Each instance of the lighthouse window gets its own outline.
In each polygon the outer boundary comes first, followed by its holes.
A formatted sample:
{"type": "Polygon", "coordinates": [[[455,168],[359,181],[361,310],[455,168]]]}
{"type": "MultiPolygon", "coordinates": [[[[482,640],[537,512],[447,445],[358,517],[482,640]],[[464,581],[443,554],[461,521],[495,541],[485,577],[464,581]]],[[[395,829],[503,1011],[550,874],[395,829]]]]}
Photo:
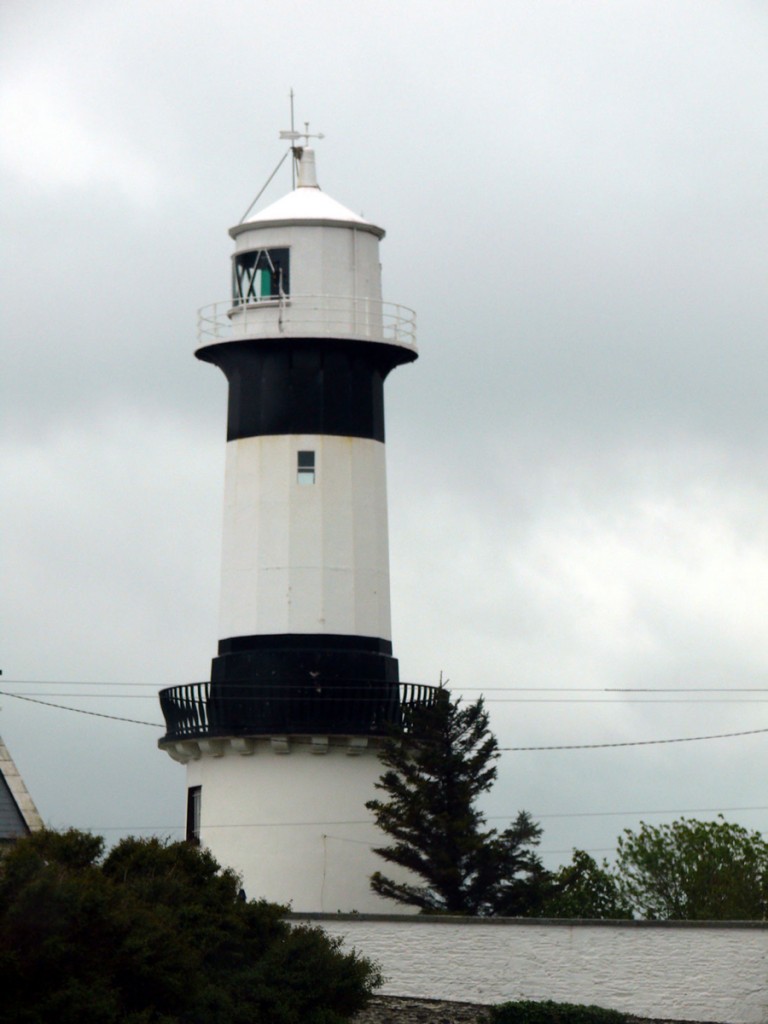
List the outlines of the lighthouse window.
{"type": "Polygon", "coordinates": [[[233,300],[235,305],[280,299],[289,296],[289,250],[285,248],[255,250],[237,254],[234,259],[233,268],[233,300]]]}
{"type": "Polygon", "coordinates": [[[201,801],[201,786],[193,786],[188,788],[186,833],[186,841],[195,845],[200,845],[201,801]]]}
{"type": "Polygon", "coordinates": [[[297,482],[301,485],[309,485],[315,483],[315,451],[298,451],[297,472],[297,482]]]}

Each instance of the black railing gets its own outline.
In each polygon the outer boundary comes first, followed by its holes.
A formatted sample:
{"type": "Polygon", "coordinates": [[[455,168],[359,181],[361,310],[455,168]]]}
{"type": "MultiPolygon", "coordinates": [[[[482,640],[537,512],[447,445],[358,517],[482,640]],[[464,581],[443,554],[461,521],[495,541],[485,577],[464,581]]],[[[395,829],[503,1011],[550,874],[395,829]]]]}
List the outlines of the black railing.
{"type": "Polygon", "coordinates": [[[201,682],[167,688],[159,692],[160,702],[166,725],[165,741],[232,736],[310,734],[384,736],[398,727],[409,731],[412,710],[432,706],[440,688],[425,685],[404,683],[391,686],[376,684],[345,687],[274,684],[270,685],[230,683],[225,685],[201,682]]]}

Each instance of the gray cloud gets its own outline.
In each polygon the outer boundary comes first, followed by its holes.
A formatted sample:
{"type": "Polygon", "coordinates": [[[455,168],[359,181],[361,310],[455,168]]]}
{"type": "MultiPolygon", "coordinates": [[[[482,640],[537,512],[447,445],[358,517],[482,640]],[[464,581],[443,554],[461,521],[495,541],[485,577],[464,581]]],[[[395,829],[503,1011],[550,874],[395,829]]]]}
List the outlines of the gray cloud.
{"type": "MultiPolygon", "coordinates": [[[[502,745],[663,738],[760,727],[760,704],[518,704],[514,687],[589,687],[760,686],[765,674],[766,564],[765,276],[764,271],[768,17],[755,5],[495,3],[435,10],[430,4],[282,6],[198,3],[30,3],[4,14],[0,107],[6,127],[0,146],[4,379],[6,503],[5,678],[74,682],[165,683],[204,677],[215,645],[225,392],[223,379],[193,359],[195,310],[228,290],[229,226],[235,223],[282,155],[277,129],[287,126],[289,86],[297,91],[297,118],[328,134],[318,152],[321,184],[336,198],[387,227],[382,251],[386,295],[419,310],[421,360],[391,377],[388,404],[394,625],[403,677],[435,681],[441,668],[467,696],[486,688],[502,745]]],[[[154,730],[2,699],[0,729],[48,820],[114,828],[180,823],[184,772],[154,750],[154,730]]],[[[761,805],[753,764],[759,738],[619,751],[506,755],[492,813],[761,805]]],[[[545,819],[548,849],[610,846],[623,820],[545,819]]],[[[100,688],[98,697],[61,699],[90,710],[160,721],[152,691],[100,688]]],[[[761,828],[765,813],[734,815],[761,828]]],[[[267,198],[290,187],[285,173],[267,198]]]]}

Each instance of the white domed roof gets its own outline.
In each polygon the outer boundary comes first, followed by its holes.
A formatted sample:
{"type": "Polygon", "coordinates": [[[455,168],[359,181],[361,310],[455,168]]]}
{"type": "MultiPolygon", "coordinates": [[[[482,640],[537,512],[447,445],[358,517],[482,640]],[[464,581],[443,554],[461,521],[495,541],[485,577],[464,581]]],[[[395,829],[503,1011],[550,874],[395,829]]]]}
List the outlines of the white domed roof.
{"type": "Polygon", "coordinates": [[[255,227],[267,227],[284,226],[290,224],[308,224],[352,227],[369,232],[383,239],[385,230],[366,220],[323,192],[315,182],[314,171],[314,153],[307,149],[303,155],[311,158],[311,169],[306,176],[312,184],[302,184],[300,167],[300,182],[297,188],[230,230],[232,237],[255,227]]]}

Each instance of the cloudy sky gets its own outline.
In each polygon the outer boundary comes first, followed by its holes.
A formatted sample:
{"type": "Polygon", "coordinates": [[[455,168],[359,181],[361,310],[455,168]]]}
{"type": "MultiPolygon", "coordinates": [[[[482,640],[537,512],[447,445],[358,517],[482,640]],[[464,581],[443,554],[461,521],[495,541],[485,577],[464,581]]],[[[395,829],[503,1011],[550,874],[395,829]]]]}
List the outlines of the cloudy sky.
{"type": "MultiPolygon", "coordinates": [[[[519,0],[247,3],[240,0],[8,0],[0,17],[0,137],[4,575],[0,731],[48,823],[94,828],[112,839],[125,832],[178,834],[184,811],[184,770],[155,748],[162,729],[99,715],[159,723],[158,687],[206,678],[216,642],[226,392],[223,375],[194,359],[196,309],[227,294],[231,242],[228,235],[281,157],[292,87],[298,118],[327,136],[318,146],[319,182],[330,195],[388,229],[382,248],[385,297],[418,309],[420,360],[388,381],[388,457],[394,642],[403,680],[436,683],[441,673],[468,699],[484,692],[501,747],[616,744],[764,730],[732,738],[604,749],[505,751],[487,810],[498,825],[524,807],[542,822],[546,862],[555,867],[577,846],[609,855],[621,829],[680,816],[725,817],[768,833],[763,759],[768,739],[768,414],[766,407],[768,319],[768,8],[758,0],[519,0]],[[27,702],[13,694],[78,708],[88,715],[27,702]]],[[[271,202],[291,187],[284,168],[263,199],[271,202]]]]}

